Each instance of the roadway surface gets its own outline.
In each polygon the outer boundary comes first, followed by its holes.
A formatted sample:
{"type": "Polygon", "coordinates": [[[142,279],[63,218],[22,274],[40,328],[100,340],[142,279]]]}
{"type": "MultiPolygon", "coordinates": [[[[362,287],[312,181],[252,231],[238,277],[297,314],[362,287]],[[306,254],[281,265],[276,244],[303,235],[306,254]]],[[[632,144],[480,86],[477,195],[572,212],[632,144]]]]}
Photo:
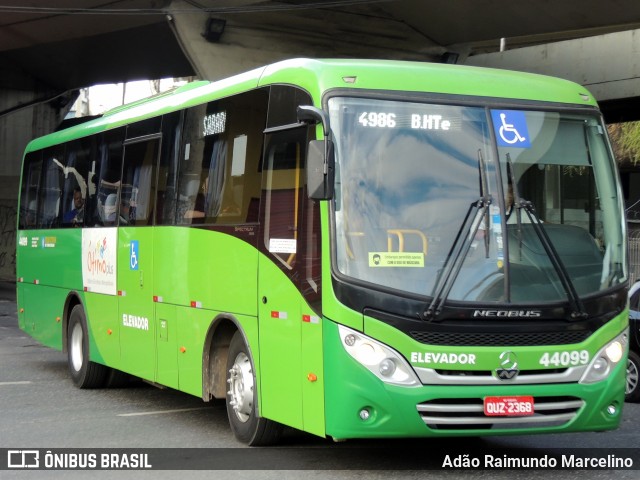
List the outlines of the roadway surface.
{"type": "MultiPolygon", "coordinates": [[[[13,286],[0,284],[0,449],[123,448],[208,448],[200,453],[227,463],[228,469],[177,471],[167,469],[148,471],[0,471],[0,478],[114,478],[172,479],[176,478],[291,479],[356,479],[364,476],[368,479],[448,478],[496,478],[523,479],[550,475],[554,478],[615,479],[640,479],[640,470],[532,471],[440,469],[429,457],[429,451],[447,449],[468,449],[472,456],[488,451],[507,454],[515,449],[530,449],[538,453],[555,448],[640,448],[640,404],[625,404],[621,428],[613,432],[433,440],[352,441],[338,443],[293,431],[286,431],[281,446],[276,449],[253,449],[238,444],[229,430],[224,402],[203,403],[200,399],[169,389],[161,390],[143,383],[132,383],[124,388],[81,390],[74,387],[68,375],[66,354],[42,346],[18,329],[13,286]],[[375,468],[367,468],[367,456],[376,464],[375,468]],[[411,454],[413,459],[407,471],[407,460],[411,454]]],[[[195,452],[188,450],[177,450],[187,457],[195,452]]],[[[635,455],[640,469],[640,455],[635,455]]]]}

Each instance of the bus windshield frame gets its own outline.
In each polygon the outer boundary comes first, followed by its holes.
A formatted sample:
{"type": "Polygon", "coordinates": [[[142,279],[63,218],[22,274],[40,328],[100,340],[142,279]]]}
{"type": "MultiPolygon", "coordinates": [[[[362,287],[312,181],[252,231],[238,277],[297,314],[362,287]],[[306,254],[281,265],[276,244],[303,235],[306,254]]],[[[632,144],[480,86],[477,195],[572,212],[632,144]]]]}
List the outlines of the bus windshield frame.
{"type": "Polygon", "coordinates": [[[581,109],[552,104],[482,101],[453,103],[450,99],[348,96],[336,95],[327,100],[336,154],[336,186],[332,212],[333,272],[343,281],[398,295],[430,299],[441,306],[446,301],[468,304],[510,305],[573,304],[573,315],[583,315],[580,298],[598,296],[627,282],[625,239],[626,231],[615,165],[599,111],[595,109],[581,109]]]}

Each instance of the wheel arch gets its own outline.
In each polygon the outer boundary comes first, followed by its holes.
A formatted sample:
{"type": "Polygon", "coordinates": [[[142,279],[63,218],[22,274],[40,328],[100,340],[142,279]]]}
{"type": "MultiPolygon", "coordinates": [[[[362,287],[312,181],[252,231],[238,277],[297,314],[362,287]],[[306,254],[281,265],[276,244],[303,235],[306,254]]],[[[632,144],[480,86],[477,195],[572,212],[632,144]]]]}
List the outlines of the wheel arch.
{"type": "MultiPolygon", "coordinates": [[[[243,337],[245,344],[250,351],[251,348],[246,335],[239,321],[233,314],[227,313],[221,313],[214,318],[207,332],[203,348],[202,365],[202,397],[203,401],[207,402],[214,398],[220,399],[225,398],[227,393],[226,378],[226,366],[229,347],[232,338],[235,333],[239,331],[243,337]]],[[[251,351],[250,352],[255,363],[255,357],[251,351]]]]}

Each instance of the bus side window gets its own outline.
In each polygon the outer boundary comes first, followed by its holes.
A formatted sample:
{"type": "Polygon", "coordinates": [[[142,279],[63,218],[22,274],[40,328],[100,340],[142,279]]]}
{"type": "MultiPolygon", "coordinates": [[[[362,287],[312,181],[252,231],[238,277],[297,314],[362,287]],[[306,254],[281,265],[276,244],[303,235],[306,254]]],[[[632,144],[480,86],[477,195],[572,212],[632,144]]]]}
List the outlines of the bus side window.
{"type": "Polygon", "coordinates": [[[86,179],[88,174],[93,136],[88,138],[74,141],[67,144],[66,151],[65,160],[63,168],[64,180],[64,191],[62,197],[62,226],[66,227],[83,226],[87,202],[88,188],[86,179]]]}
{"type": "Polygon", "coordinates": [[[38,196],[38,206],[37,227],[44,229],[55,228],[60,225],[61,217],[61,201],[64,178],[63,168],[64,154],[64,145],[48,148],[43,152],[44,160],[44,168],[42,180],[38,196]]]}
{"type": "Polygon", "coordinates": [[[22,182],[19,217],[19,225],[20,229],[28,229],[36,227],[37,203],[38,192],[42,167],[42,151],[28,153],[25,157],[22,178],[22,182]]]}
{"type": "MultiPolygon", "coordinates": [[[[203,196],[203,173],[209,169],[204,154],[205,143],[203,127],[207,105],[200,105],[189,109],[185,112],[184,131],[181,148],[176,213],[176,224],[191,224],[196,210],[196,203],[199,195],[203,196]]],[[[204,212],[200,212],[199,218],[204,217],[204,212]]]]}
{"type": "Polygon", "coordinates": [[[109,195],[118,195],[121,182],[122,166],[122,154],[124,134],[124,127],[103,134],[98,141],[96,163],[89,174],[90,178],[89,187],[89,210],[84,220],[90,219],[90,225],[101,226],[113,226],[115,221],[115,213],[111,205],[106,205],[109,195]],[[95,190],[95,194],[91,194],[91,190],[95,190]]]}
{"type": "Polygon", "coordinates": [[[263,132],[266,124],[268,97],[266,90],[256,90],[232,97],[224,100],[230,113],[228,118],[227,143],[227,165],[224,173],[225,177],[220,200],[221,205],[216,220],[216,224],[232,224],[252,222],[257,221],[257,215],[254,209],[259,200],[261,184],[260,167],[264,137],[263,132]]]}
{"type": "Polygon", "coordinates": [[[157,186],[155,208],[156,225],[170,225],[175,224],[178,171],[180,148],[180,141],[182,130],[182,112],[176,112],[164,115],[162,122],[162,137],[161,150],[157,175],[157,186]]]}
{"type": "Polygon", "coordinates": [[[267,136],[263,172],[263,203],[265,207],[264,230],[264,241],[266,249],[280,262],[285,269],[290,270],[295,266],[298,247],[300,210],[304,192],[303,188],[304,182],[303,175],[306,151],[307,129],[303,128],[298,128],[272,134],[267,136]]]}
{"type": "Polygon", "coordinates": [[[126,144],[125,149],[125,166],[123,171],[119,207],[119,225],[148,225],[152,223],[152,202],[156,196],[152,194],[152,187],[156,185],[154,177],[160,139],[157,137],[152,139],[126,144]]]}
{"type": "Polygon", "coordinates": [[[177,200],[177,223],[238,224],[256,220],[255,210],[260,190],[260,178],[259,167],[262,150],[263,132],[266,121],[268,97],[267,90],[259,89],[191,108],[186,111],[177,200]]]}

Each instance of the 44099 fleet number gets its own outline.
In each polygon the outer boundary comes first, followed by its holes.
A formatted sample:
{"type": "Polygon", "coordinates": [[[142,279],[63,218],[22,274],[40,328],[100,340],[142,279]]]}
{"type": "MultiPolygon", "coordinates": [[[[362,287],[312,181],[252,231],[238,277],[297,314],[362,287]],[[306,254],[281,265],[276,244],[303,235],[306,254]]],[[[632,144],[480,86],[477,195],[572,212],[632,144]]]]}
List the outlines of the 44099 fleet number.
{"type": "Polygon", "coordinates": [[[545,352],[542,356],[539,361],[540,364],[546,367],[552,366],[555,367],[565,367],[582,365],[586,365],[589,361],[589,352],[586,350],[565,351],[549,353],[550,352],[545,352]]]}

